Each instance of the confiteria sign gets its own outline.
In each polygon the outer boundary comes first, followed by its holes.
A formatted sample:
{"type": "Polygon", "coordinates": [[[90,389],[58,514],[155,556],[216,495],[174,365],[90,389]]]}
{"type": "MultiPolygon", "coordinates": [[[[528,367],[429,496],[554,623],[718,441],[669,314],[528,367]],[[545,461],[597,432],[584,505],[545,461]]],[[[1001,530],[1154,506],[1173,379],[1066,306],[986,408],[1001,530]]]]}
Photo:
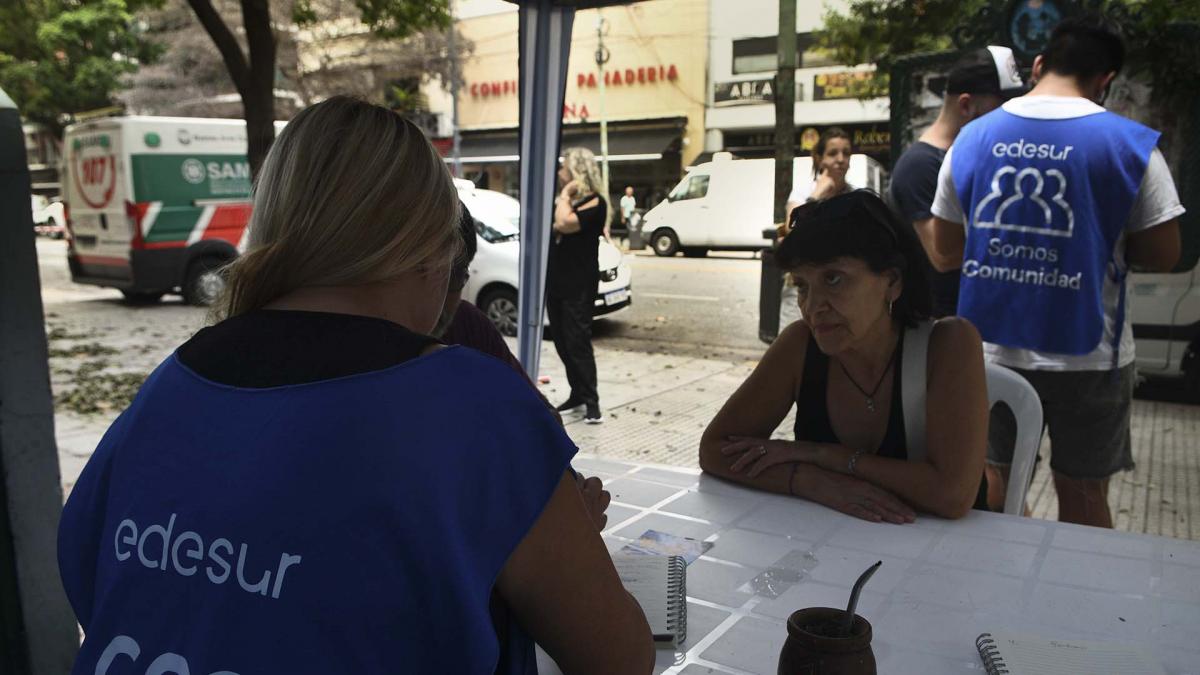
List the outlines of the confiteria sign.
{"type": "MultiPolygon", "coordinates": [[[[612,87],[629,86],[642,86],[665,82],[673,82],[679,79],[679,71],[676,64],[606,69],[603,74],[604,85],[612,87]]],[[[486,82],[472,82],[466,86],[471,97],[484,98],[498,97],[517,94],[519,88],[517,79],[508,79],[486,82]]],[[[580,88],[595,88],[599,86],[600,78],[598,72],[580,72],[576,74],[576,85],[580,88]]]]}

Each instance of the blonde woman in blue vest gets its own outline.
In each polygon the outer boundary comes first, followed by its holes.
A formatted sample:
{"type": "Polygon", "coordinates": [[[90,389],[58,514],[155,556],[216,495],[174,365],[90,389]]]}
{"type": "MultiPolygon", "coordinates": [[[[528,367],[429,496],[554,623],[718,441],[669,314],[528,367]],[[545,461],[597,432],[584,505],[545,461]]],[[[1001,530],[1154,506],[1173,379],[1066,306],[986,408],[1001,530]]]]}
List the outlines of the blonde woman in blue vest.
{"type": "Polygon", "coordinates": [[[728,400],[702,435],[699,463],[705,472],[749,486],[810,500],[871,522],[910,523],[918,511],[956,519],[980,502],[987,429],[987,397],[980,339],[971,323],[953,318],[930,323],[931,300],[921,247],[912,232],[898,223],[880,198],[870,191],[860,190],[799,206],[792,214],[791,231],[780,246],[779,259],[796,284],[802,319],[788,326],[773,343],[751,375],[728,400]],[[793,440],[773,439],[772,434],[794,406],[797,412],[793,440]],[[909,433],[918,424],[925,430],[925,443],[910,442],[909,433]],[[906,379],[911,400],[903,401],[906,379]],[[925,360],[924,370],[911,365],[925,360]],[[906,404],[918,417],[906,415],[906,404]]]}
{"type": "Polygon", "coordinates": [[[577,450],[526,381],[503,362],[463,347],[445,347],[430,337],[444,304],[452,261],[460,249],[458,194],[444,164],[418,127],[390,110],[346,97],[333,97],[299,113],[275,141],[256,181],[249,250],[230,269],[222,321],[197,333],[158,368],[100,443],[66,503],[58,536],[62,583],[86,634],[73,672],[278,673],[536,673],[535,640],[569,673],[650,673],[654,658],[651,635],[642,611],[621,583],[599,534],[605,517],[587,504],[567,464],[577,450]]]}

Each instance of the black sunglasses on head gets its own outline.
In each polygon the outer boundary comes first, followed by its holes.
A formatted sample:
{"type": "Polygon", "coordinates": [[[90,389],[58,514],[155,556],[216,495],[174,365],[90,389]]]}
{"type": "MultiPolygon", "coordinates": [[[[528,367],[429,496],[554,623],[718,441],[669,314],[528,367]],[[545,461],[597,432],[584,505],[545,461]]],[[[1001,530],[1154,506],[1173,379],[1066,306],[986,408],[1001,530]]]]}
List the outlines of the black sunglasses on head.
{"type": "Polygon", "coordinates": [[[886,231],[894,245],[898,245],[898,237],[892,226],[892,214],[880,197],[872,189],[860,188],[824,200],[807,202],[797,207],[791,212],[790,229],[794,231],[799,223],[828,220],[844,220],[860,215],[865,215],[867,219],[877,224],[886,231]]]}

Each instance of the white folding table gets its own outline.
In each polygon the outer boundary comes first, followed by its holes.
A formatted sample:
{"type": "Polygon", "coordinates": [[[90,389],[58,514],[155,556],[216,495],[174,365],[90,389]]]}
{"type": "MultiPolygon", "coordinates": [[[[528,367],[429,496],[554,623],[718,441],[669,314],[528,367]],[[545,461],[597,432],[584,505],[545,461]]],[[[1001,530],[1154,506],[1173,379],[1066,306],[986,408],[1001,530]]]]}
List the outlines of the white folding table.
{"type": "MultiPolygon", "coordinates": [[[[790,612],[810,606],[844,607],[855,578],[878,559],[885,563],[866,586],[857,611],[872,623],[878,672],[889,674],[982,673],[974,641],[980,633],[1005,629],[1049,638],[1110,641],[1145,645],[1171,674],[1200,674],[1200,543],[975,511],[955,522],[924,515],[910,525],[873,524],[804,500],[750,490],[691,470],[612,461],[581,454],[573,464],[581,472],[602,477],[613,497],[605,540],[614,552],[649,529],[712,542],[715,546],[687,568],[687,640],[676,650],[659,650],[655,674],[775,674],[790,612]]],[[[539,652],[542,673],[558,672],[551,661],[539,652]]]]}

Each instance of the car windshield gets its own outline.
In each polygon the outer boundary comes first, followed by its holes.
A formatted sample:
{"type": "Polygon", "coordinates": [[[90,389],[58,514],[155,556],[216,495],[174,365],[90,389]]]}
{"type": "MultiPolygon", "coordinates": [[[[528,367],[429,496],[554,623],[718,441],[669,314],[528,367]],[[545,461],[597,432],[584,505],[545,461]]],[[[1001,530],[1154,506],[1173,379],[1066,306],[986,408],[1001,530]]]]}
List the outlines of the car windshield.
{"type": "Polygon", "coordinates": [[[464,194],[464,201],[474,217],[478,234],[489,244],[518,239],[519,235],[519,201],[501,193],[480,190],[476,190],[468,197],[464,194]]]}

